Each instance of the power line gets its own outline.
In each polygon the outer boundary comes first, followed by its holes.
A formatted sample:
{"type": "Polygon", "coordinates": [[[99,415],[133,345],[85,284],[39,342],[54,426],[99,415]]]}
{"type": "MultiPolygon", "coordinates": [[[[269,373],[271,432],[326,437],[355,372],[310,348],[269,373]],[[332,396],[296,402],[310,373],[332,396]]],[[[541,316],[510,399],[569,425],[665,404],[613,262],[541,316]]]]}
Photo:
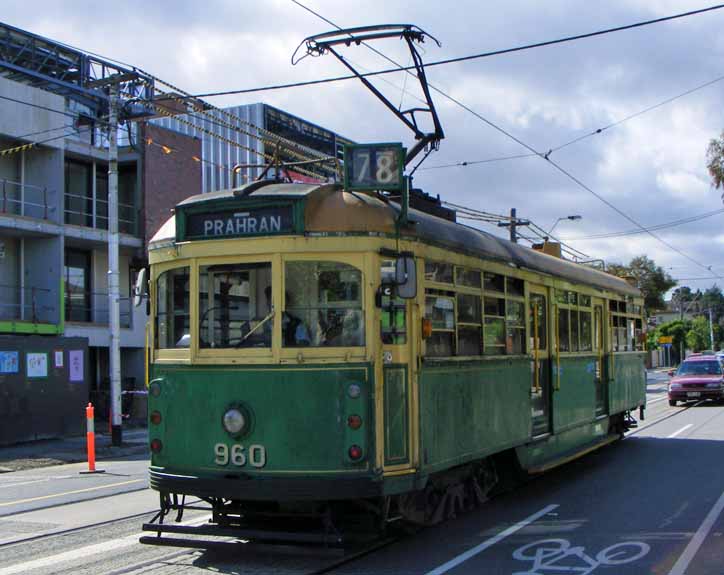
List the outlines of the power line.
{"type": "Polygon", "coordinates": [[[76,119],[78,118],[78,114],[73,114],[69,112],[63,111],[37,104],[17,99],[2,95],[0,95],[0,98],[6,100],[25,105],[35,108],[55,113],[76,119]]]}
{"type": "MultiPolygon", "coordinates": [[[[666,223],[659,224],[646,228],[649,230],[656,231],[698,221],[720,214],[724,213],[724,209],[720,209],[713,211],[666,223]]],[[[598,234],[586,236],[581,236],[570,238],[566,238],[567,241],[577,241],[595,239],[600,239],[629,236],[643,233],[645,231],[638,229],[624,231],[598,234]]]]}
{"type": "Polygon", "coordinates": [[[463,161],[450,164],[429,166],[420,168],[420,170],[427,170],[457,167],[464,167],[473,165],[518,159],[534,157],[540,155],[531,153],[529,154],[522,154],[507,156],[490,158],[482,160],[470,161],[463,161]]]}
{"type": "MultiPolygon", "coordinates": [[[[507,54],[581,40],[603,35],[642,27],[692,16],[724,8],[724,3],[705,8],[635,23],[562,38],[493,51],[436,61],[425,64],[426,67],[438,66],[507,54]]],[[[205,93],[194,95],[188,95],[189,98],[197,98],[250,93],[315,85],[353,79],[360,77],[369,77],[416,69],[414,66],[404,66],[357,75],[349,75],[302,82],[274,85],[256,88],[205,93]]]]}
{"type": "Polygon", "coordinates": [[[612,123],[602,127],[592,132],[576,138],[568,142],[551,149],[548,154],[555,152],[566,147],[603,132],[604,131],[624,123],[628,121],[674,101],[709,86],[724,80],[724,75],[690,89],[684,92],[664,100],[632,114],[612,123]]]}
{"type": "MultiPolygon", "coordinates": [[[[599,134],[607,130],[620,125],[630,120],[647,113],[690,94],[724,80],[724,75],[723,75],[657,103],[614,122],[578,137],[575,138],[565,143],[550,149],[547,153],[549,155],[564,148],[599,134]]],[[[465,161],[442,165],[421,168],[421,170],[425,170],[467,166],[515,159],[532,157],[537,154],[523,154],[504,157],[499,157],[473,161],[465,161]]]]}

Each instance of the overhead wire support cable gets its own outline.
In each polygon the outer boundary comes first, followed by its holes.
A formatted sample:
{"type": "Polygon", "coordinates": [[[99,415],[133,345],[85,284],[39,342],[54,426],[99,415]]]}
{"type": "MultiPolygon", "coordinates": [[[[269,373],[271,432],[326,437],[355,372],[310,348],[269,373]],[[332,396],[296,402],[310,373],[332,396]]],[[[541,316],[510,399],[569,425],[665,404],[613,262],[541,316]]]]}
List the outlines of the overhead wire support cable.
{"type": "MultiPolygon", "coordinates": [[[[649,226],[646,229],[656,231],[695,222],[717,215],[724,213],[724,208],[717,210],[666,223],[649,226]]],[[[597,234],[586,236],[579,236],[570,238],[566,238],[566,241],[579,241],[597,239],[605,239],[609,238],[622,237],[644,233],[645,230],[637,229],[623,231],[597,234]]]]}
{"type": "MultiPolygon", "coordinates": [[[[603,35],[647,26],[710,12],[724,8],[724,4],[718,4],[704,8],[685,12],[663,17],[576,35],[514,47],[425,63],[425,67],[432,67],[513,53],[581,40],[603,35]]],[[[194,95],[189,94],[187,98],[199,98],[251,93],[308,86],[347,80],[356,79],[357,75],[342,76],[294,83],[274,85],[247,89],[202,93],[194,95]]],[[[366,73],[361,76],[368,77],[415,69],[415,66],[406,66],[366,73]]]]}

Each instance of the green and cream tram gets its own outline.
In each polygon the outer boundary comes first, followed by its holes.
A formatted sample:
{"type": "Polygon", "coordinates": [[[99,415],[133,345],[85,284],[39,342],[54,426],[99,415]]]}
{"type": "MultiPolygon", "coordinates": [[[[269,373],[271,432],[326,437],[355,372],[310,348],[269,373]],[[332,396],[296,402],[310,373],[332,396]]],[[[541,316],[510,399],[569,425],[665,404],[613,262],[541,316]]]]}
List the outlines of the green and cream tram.
{"type": "MultiPolygon", "coordinates": [[[[215,527],[247,529],[274,516],[305,518],[285,523],[293,536],[338,533],[349,509],[366,509],[381,523],[399,517],[418,523],[432,523],[483,498],[509,466],[536,474],[617,439],[626,429],[630,411],[645,405],[641,293],[620,278],[514,244],[481,231],[416,210],[401,221],[399,206],[379,194],[345,192],[341,186],[256,182],[237,189],[194,196],[179,204],[173,216],[149,243],[152,326],[149,385],[150,485],[162,494],[161,520],[171,508],[183,508],[183,495],[202,498],[213,506],[215,527]]],[[[155,523],[144,527],[161,532],[172,526],[155,523]]],[[[286,537],[277,527],[271,540],[286,537]]]]}

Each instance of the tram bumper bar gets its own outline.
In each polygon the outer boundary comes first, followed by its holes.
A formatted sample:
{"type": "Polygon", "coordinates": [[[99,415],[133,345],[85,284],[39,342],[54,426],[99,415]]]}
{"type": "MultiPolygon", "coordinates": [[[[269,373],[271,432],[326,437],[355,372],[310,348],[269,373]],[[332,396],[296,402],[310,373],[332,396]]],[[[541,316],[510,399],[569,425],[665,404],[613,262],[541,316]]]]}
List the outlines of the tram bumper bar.
{"type": "Polygon", "coordinates": [[[161,534],[172,534],[202,536],[223,537],[268,544],[292,544],[331,547],[340,547],[344,544],[342,537],[338,534],[317,532],[310,533],[247,529],[240,527],[226,527],[208,524],[198,526],[150,523],[143,523],[142,531],[156,532],[156,536],[143,536],[139,538],[139,543],[162,546],[171,546],[201,548],[207,548],[220,545],[225,546],[238,543],[234,541],[213,541],[172,537],[162,537],[161,534]]]}

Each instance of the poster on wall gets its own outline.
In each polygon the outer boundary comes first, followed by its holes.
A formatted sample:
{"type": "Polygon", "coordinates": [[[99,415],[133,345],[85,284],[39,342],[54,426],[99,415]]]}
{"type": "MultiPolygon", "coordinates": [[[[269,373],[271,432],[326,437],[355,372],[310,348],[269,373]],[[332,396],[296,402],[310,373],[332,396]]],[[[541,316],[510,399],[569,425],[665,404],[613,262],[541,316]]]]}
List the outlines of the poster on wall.
{"type": "Polygon", "coordinates": [[[47,377],[48,368],[47,353],[28,353],[26,357],[27,359],[27,377],[34,377],[38,378],[43,377],[47,377]]]}
{"type": "Polygon", "coordinates": [[[82,382],[84,379],[84,373],[83,350],[71,350],[69,353],[69,378],[70,382],[82,382]]]}
{"type": "Polygon", "coordinates": [[[63,350],[57,350],[55,351],[54,352],[54,367],[57,368],[62,368],[64,364],[63,350]]]}
{"type": "Polygon", "coordinates": [[[0,373],[18,373],[19,369],[19,352],[15,351],[0,351],[0,373]]]}

